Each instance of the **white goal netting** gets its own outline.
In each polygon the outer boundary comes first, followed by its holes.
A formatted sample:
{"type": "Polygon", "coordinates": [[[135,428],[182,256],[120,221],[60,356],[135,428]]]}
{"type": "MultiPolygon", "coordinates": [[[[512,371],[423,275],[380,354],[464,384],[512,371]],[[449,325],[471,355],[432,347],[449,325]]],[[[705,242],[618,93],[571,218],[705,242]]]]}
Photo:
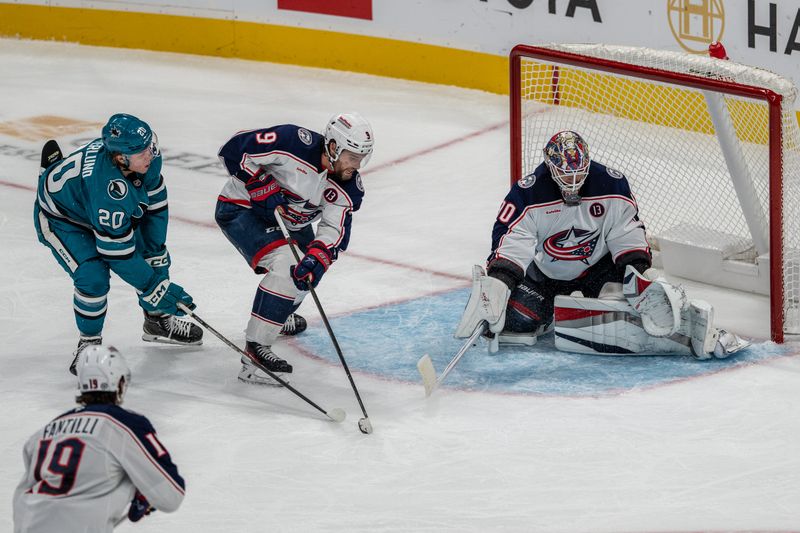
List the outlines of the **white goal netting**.
{"type": "Polygon", "coordinates": [[[800,297],[800,135],[795,107],[797,90],[790,81],[768,71],[727,61],[683,53],[604,45],[552,45],[537,47],[517,47],[521,56],[518,72],[512,71],[512,84],[516,84],[521,123],[515,142],[521,147],[521,176],[531,172],[542,160],[542,148],[551,135],[564,129],[576,130],[588,141],[591,157],[628,175],[654,250],[663,239],[701,248],[717,246],[726,261],[754,265],[753,271],[766,270],[766,280],[734,280],[732,287],[770,294],[769,280],[780,280],[780,294],[772,315],[786,334],[800,334],[800,319],[796,311],[800,297]],[[770,151],[769,105],[758,94],[782,96],[780,111],[782,142],[777,150],[770,151]],[[769,164],[773,157],[780,159],[783,171],[776,176],[782,193],[770,202],[770,176],[778,166],[769,164]],[[780,238],[781,267],[770,271],[770,239],[780,238]],[[782,235],[769,227],[772,222],[780,224],[782,235]]]}

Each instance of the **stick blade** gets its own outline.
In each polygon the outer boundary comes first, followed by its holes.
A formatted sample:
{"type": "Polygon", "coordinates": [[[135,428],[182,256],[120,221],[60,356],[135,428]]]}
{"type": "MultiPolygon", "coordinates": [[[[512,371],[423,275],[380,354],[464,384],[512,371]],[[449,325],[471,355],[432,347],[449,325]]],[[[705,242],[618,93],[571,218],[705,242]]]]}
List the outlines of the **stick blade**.
{"type": "Polygon", "coordinates": [[[426,354],[418,360],[417,367],[422,379],[425,390],[426,397],[430,396],[436,387],[437,381],[436,372],[429,354],[426,354]]]}

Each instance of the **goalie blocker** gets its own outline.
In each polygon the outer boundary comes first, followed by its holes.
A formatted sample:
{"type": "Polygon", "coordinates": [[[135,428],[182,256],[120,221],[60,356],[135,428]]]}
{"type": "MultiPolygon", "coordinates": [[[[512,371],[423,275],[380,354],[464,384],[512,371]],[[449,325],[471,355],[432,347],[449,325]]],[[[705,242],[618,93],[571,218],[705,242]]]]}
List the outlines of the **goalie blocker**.
{"type": "Polygon", "coordinates": [[[690,355],[701,360],[716,358],[723,359],[751,344],[732,333],[713,327],[713,307],[703,300],[689,300],[682,289],[661,278],[651,279],[653,270],[648,270],[644,276],[630,266],[626,269],[624,285],[608,283],[598,299],[558,295],[555,300],[555,344],[557,349],[572,352],[613,355],[652,355],[659,354],[690,355]]]}

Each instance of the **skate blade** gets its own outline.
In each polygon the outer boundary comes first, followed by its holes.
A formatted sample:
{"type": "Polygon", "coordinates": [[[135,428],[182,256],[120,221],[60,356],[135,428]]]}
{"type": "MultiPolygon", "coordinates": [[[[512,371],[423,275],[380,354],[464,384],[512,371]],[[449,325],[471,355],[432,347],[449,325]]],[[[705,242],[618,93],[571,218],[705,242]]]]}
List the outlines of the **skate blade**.
{"type": "Polygon", "coordinates": [[[143,334],[141,339],[147,342],[152,342],[164,344],[168,344],[184,346],[193,346],[202,345],[202,339],[194,342],[181,342],[174,339],[157,335],[143,334]]]}
{"type": "MultiPolygon", "coordinates": [[[[245,377],[238,376],[238,381],[245,384],[245,385],[258,387],[262,386],[269,387],[283,387],[283,384],[270,378],[268,379],[257,378],[253,379],[249,379],[245,377]]],[[[280,375],[284,382],[289,383],[288,379],[280,375]]]]}

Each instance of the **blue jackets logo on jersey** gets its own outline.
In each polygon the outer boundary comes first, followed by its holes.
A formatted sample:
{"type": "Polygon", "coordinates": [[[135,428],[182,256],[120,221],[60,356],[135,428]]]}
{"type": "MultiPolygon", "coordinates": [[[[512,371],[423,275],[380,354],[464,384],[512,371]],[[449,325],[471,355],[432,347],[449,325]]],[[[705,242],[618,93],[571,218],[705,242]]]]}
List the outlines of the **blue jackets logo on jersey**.
{"type": "Polygon", "coordinates": [[[307,129],[303,128],[298,128],[298,136],[302,142],[306,145],[310,146],[312,143],[312,135],[307,129]]]}
{"type": "Polygon", "coordinates": [[[108,194],[111,198],[116,200],[120,200],[124,199],[127,195],[128,191],[128,187],[127,183],[123,180],[112,180],[108,185],[108,194]]]}
{"type": "Polygon", "coordinates": [[[532,173],[519,179],[517,183],[519,187],[526,189],[532,187],[536,181],[536,177],[535,173],[532,173]]]}
{"type": "Polygon", "coordinates": [[[555,234],[545,240],[543,244],[543,249],[552,259],[552,261],[562,260],[569,261],[581,261],[588,264],[588,260],[594,252],[600,236],[599,229],[592,231],[573,228],[555,234]]]}

